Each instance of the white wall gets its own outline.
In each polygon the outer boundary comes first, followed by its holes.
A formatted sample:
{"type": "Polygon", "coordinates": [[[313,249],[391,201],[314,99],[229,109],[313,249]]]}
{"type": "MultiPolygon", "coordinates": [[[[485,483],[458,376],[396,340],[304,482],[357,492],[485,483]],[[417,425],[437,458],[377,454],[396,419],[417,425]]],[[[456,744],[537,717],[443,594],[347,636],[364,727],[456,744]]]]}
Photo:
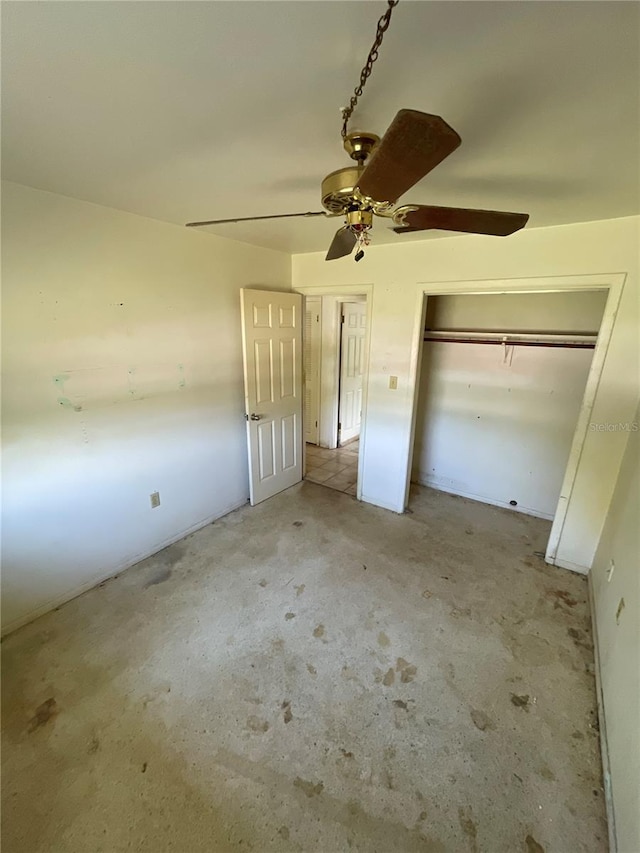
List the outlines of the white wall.
{"type": "Polygon", "coordinates": [[[3,372],[3,629],[8,630],[246,501],[248,493],[240,324],[239,289],[243,286],[290,289],[290,256],[12,184],[2,185],[3,372]],[[162,506],[151,510],[149,495],[159,490],[162,506]]]}
{"type": "MultiPolygon", "coordinates": [[[[433,294],[467,290],[471,281],[478,292],[504,291],[504,280],[527,279],[525,290],[549,289],[546,277],[580,276],[581,286],[590,273],[590,286],[596,288],[615,272],[624,276],[624,288],[592,414],[592,421],[630,421],[638,399],[638,262],[639,217],[538,229],[526,229],[508,238],[469,236],[428,240],[401,245],[370,247],[364,260],[355,265],[351,258],[325,263],[321,252],[293,257],[293,286],[309,293],[315,288],[373,284],[370,359],[365,432],[361,442],[363,499],[399,511],[404,509],[409,470],[418,340],[422,329],[421,303],[423,291],[433,294]],[[388,375],[398,375],[398,390],[389,389],[388,375]]],[[[567,510],[556,559],[579,569],[590,567],[610,502],[625,443],[624,436],[593,431],[588,433],[580,458],[574,488],[565,496],[567,510]]]]}
{"type": "MultiPolygon", "coordinates": [[[[640,432],[630,433],[611,507],[590,575],[596,623],[601,683],[618,848],[619,853],[637,853],[640,849],[640,531],[640,432]],[[615,566],[611,579],[607,580],[612,560],[615,566]],[[624,607],[616,619],[616,613],[623,599],[624,607]]],[[[637,430],[640,423],[640,409],[633,418],[637,430]]]]}
{"type": "MultiPolygon", "coordinates": [[[[516,500],[518,510],[552,520],[556,508],[594,350],[486,345],[430,341],[424,345],[420,377],[412,479],[422,484],[504,507],[516,500]]],[[[432,330],[449,330],[553,333],[598,332],[606,300],[606,291],[574,293],[504,294],[432,297],[428,300],[426,326],[432,330]]]]}

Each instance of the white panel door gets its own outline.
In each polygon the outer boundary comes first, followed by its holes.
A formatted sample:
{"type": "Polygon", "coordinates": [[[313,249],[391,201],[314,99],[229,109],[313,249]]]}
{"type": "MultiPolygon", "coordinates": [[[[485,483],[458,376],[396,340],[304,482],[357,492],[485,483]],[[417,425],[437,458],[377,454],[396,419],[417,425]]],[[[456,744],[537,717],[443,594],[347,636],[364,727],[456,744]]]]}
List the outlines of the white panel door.
{"type": "Polygon", "coordinates": [[[302,480],[302,344],[301,327],[302,297],[297,294],[241,289],[241,296],[244,371],[250,483],[250,499],[253,506],[302,480]]]}
{"type": "Polygon", "coordinates": [[[365,302],[343,303],[342,314],[339,419],[339,442],[342,444],[360,435],[364,362],[364,352],[366,333],[367,306],[365,302]]]}
{"type": "Polygon", "coordinates": [[[320,391],[321,325],[321,297],[307,297],[305,301],[304,354],[304,379],[305,393],[304,420],[305,442],[318,445],[319,441],[320,391]]]}

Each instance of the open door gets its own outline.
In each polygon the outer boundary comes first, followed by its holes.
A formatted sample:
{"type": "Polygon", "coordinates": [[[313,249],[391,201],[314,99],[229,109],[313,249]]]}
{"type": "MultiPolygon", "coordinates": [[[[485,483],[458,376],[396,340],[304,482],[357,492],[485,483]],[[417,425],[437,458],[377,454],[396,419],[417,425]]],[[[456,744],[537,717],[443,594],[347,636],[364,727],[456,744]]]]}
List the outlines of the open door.
{"type": "Polygon", "coordinates": [[[249,461],[250,501],[253,506],[302,480],[302,350],[301,327],[302,298],[299,294],[241,289],[241,298],[245,399],[249,461]]]}
{"type": "Polygon", "coordinates": [[[359,437],[361,427],[364,360],[364,350],[366,335],[367,306],[365,302],[344,302],[342,308],[340,384],[339,401],[339,445],[359,437]]]}

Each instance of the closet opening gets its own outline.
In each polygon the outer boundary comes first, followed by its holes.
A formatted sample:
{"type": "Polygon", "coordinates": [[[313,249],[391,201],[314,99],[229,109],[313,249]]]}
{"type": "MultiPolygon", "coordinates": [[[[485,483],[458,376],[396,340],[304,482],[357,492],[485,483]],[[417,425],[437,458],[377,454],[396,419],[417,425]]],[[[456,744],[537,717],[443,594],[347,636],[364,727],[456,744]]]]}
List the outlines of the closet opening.
{"type": "Polygon", "coordinates": [[[608,294],[606,289],[577,291],[464,294],[429,296],[427,300],[418,390],[411,482],[552,521],[555,516],[608,294]]]}

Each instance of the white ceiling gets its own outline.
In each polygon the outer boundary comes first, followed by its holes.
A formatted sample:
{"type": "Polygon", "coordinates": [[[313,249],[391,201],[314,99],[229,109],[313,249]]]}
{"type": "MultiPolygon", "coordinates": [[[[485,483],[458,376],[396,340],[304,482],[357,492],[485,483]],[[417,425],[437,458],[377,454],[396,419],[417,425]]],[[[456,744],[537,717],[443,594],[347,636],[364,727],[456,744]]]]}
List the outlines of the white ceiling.
{"type": "MultiPolygon", "coordinates": [[[[318,210],[321,177],[350,163],[341,147],[339,108],[347,102],[374,36],[376,20],[387,5],[381,2],[68,2],[2,2],[2,62],[3,178],[169,222],[318,210]]],[[[441,115],[461,134],[463,145],[409,193],[402,201],[530,212],[530,227],[624,216],[639,213],[639,48],[640,4],[633,2],[403,2],[394,11],[392,23],[352,126],[383,133],[399,108],[408,107],[441,115]]],[[[218,226],[214,233],[295,253],[325,249],[339,220],[286,220],[278,222],[218,226]]],[[[397,238],[379,219],[373,236],[377,243],[424,238],[421,234],[397,238]]]]}

